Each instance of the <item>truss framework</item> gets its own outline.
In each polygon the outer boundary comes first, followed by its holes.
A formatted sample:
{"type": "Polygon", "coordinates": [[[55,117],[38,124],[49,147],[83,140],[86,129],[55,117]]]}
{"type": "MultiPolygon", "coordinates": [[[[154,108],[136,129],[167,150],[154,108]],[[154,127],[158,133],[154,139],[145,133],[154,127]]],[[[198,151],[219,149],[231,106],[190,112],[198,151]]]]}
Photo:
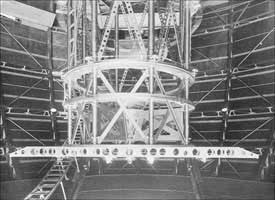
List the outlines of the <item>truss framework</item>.
{"type": "Polygon", "coordinates": [[[146,158],[150,157],[158,159],[163,158],[191,158],[202,159],[225,158],[248,159],[258,159],[259,155],[251,152],[239,147],[200,147],[184,146],[174,145],[170,146],[164,145],[106,145],[102,144],[100,145],[72,145],[60,147],[47,146],[47,147],[44,146],[26,147],[10,154],[12,158],[13,157],[54,157],[59,158],[82,157],[89,157],[110,159],[129,158],[146,158]]]}
{"type": "MultiPolygon", "coordinates": [[[[180,158],[187,159],[191,175],[193,187],[196,192],[196,199],[200,198],[195,179],[199,179],[193,170],[190,158],[200,159],[219,158],[244,158],[257,159],[258,155],[238,147],[193,147],[180,145],[168,146],[157,145],[158,142],[169,141],[178,141],[187,146],[189,142],[189,111],[193,110],[194,106],[188,99],[189,88],[194,81],[194,74],[170,64],[160,63],[164,60],[170,26],[172,20],[179,54],[181,67],[188,69],[190,63],[191,19],[191,5],[185,0],[185,17],[186,27],[184,32],[179,33],[172,1],[169,1],[167,12],[161,21],[163,26],[158,57],[150,55],[148,60],[141,32],[143,20],[138,24],[133,11],[131,1],[114,1],[110,10],[110,14],[105,21],[104,34],[97,52],[95,37],[95,32],[92,38],[93,55],[84,62],[85,39],[83,38],[82,51],[82,65],[79,65],[79,36],[80,20],[84,6],[81,1],[68,0],[68,70],[63,77],[64,83],[64,107],[68,112],[68,145],[57,147],[26,147],[10,154],[11,158],[20,157],[53,157],[58,158],[57,164],[63,163],[69,158],[69,168],[74,157],[78,168],[77,157],[98,157],[108,160],[122,158],[126,159],[145,158],[180,158]],[[118,13],[119,7],[125,20],[131,39],[136,40],[140,49],[140,58],[133,60],[114,59],[102,61],[110,34],[113,21],[118,13]],[[173,80],[173,86],[164,84],[162,77],[166,76],[173,80]],[[131,86],[127,85],[127,76],[132,78],[135,83],[131,86]],[[184,50],[180,39],[185,39],[184,50]],[[104,145],[110,141],[117,145],[104,145]],[[137,142],[141,142],[145,145],[133,145],[137,142]],[[114,81],[114,72],[123,76],[116,76],[114,81]]],[[[62,181],[66,175],[67,169],[58,168],[58,177],[55,181],[55,186],[46,191],[37,186],[32,193],[37,193],[39,199],[47,199],[54,191],[57,185],[61,186],[65,199],[66,197],[62,181]]],[[[198,102],[199,103],[208,95],[219,86],[220,82],[198,102]]],[[[258,48],[258,44],[247,56],[244,60],[258,48]]],[[[94,18],[92,28],[96,27],[96,22],[94,18]]],[[[57,169],[52,167],[49,174],[57,169]]],[[[96,2],[92,8],[96,11],[96,2]]],[[[245,11],[243,11],[238,18],[239,20],[245,11]]],[[[155,27],[148,27],[151,31],[155,27]]],[[[81,35],[85,38],[85,32],[81,35]]],[[[32,199],[29,195],[26,199],[32,199]]]]}
{"type": "MultiPolygon", "coordinates": [[[[166,64],[153,61],[137,61],[121,59],[112,60],[108,60],[96,63],[90,62],[69,71],[63,77],[64,81],[65,95],[64,108],[70,107],[74,115],[74,124],[72,127],[72,135],[68,136],[70,144],[73,140],[74,135],[81,125],[85,127],[79,128],[85,132],[82,135],[88,136],[83,140],[83,144],[91,142],[101,144],[109,134],[117,135],[121,129],[119,122],[116,126],[117,131],[113,130],[114,125],[119,121],[121,114],[125,114],[127,123],[123,125],[134,132],[128,132],[130,139],[125,141],[127,143],[133,143],[140,140],[145,143],[154,140],[154,144],[160,136],[161,129],[164,129],[169,134],[166,136],[161,136],[163,141],[176,140],[181,141],[184,137],[184,128],[181,123],[180,116],[180,112],[185,111],[185,105],[188,105],[188,109],[192,110],[194,108],[191,103],[182,98],[178,97],[180,91],[185,89],[186,79],[190,87],[194,80],[193,74],[185,70],[166,64]],[[121,92],[115,92],[115,87],[109,79],[104,74],[110,73],[115,70],[134,72],[139,75],[135,83],[130,88],[121,86],[121,92]],[[164,86],[162,81],[159,75],[172,77],[177,84],[174,87],[164,86]],[[98,106],[97,110],[101,110],[99,115],[99,119],[105,119],[104,125],[99,124],[103,122],[97,122],[98,117],[93,117],[95,111],[93,107],[96,103],[98,106]],[[152,108],[152,117],[154,122],[147,126],[146,123],[150,121],[148,117],[152,108]],[[97,128],[88,128],[92,122],[97,128]],[[165,116],[165,112],[169,112],[171,116],[165,116]],[[159,132],[155,138],[154,135],[155,131],[159,132]],[[83,77],[89,77],[84,81],[83,77]],[[99,128],[103,126],[103,131],[99,128]],[[166,124],[170,122],[170,125],[166,124]]],[[[118,141],[124,142],[121,139],[114,139],[113,142],[118,141]]]]}

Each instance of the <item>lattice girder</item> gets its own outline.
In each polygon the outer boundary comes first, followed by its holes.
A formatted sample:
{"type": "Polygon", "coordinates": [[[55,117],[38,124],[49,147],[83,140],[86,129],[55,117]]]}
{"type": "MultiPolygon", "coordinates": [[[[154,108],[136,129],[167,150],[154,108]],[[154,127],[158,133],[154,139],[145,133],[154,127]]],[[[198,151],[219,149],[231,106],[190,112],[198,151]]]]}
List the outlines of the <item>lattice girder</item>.
{"type": "MultiPolygon", "coordinates": [[[[83,122],[87,128],[93,122],[93,109],[83,109],[85,106],[91,108],[93,104],[97,104],[97,112],[100,111],[97,115],[97,126],[96,133],[92,134],[94,130],[82,135],[87,135],[92,141],[94,136],[97,143],[111,142],[107,138],[113,138],[112,142],[119,142],[133,143],[141,141],[147,144],[153,136],[153,142],[168,141],[181,141],[184,136],[184,132],[182,113],[185,109],[185,105],[188,104],[190,110],[194,109],[192,103],[184,99],[182,92],[185,88],[185,79],[189,79],[189,86],[194,82],[194,78],[193,74],[183,69],[170,65],[153,61],[140,61],[120,59],[108,60],[100,62],[89,62],[67,72],[63,77],[66,90],[66,93],[64,105],[65,109],[69,107],[77,111],[76,114],[80,116],[86,113],[86,117],[83,122]],[[114,81],[110,80],[113,70],[128,71],[130,77],[136,76],[134,80],[132,78],[125,83],[125,76],[119,77],[121,89],[121,91],[115,91],[114,81]],[[153,110],[153,123],[147,127],[149,120],[149,112],[151,105],[153,110]],[[128,131],[124,134],[125,126],[128,131]],[[151,100],[154,104],[148,104],[151,100]],[[119,135],[117,138],[113,135],[119,135]],[[167,118],[165,116],[168,111],[167,118]],[[112,137],[107,134],[112,134],[112,137]]],[[[88,140],[83,143],[89,143],[92,142],[88,140]]]]}

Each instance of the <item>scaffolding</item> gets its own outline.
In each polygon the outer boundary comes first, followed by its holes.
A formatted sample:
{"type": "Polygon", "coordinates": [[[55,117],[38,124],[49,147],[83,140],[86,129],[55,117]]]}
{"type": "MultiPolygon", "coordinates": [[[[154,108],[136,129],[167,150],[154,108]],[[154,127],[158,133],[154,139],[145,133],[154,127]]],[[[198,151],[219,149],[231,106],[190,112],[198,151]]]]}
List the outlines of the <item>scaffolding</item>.
{"type": "MultiPolygon", "coordinates": [[[[179,21],[177,21],[173,1],[168,1],[164,13],[159,14],[161,23],[160,38],[156,40],[154,31],[155,27],[154,1],[148,1],[144,7],[144,13],[148,12],[148,45],[144,42],[141,24],[146,17],[141,17],[141,22],[138,22],[131,1],[122,0],[112,2],[109,14],[106,18],[101,40],[98,43],[98,29],[97,20],[98,8],[97,1],[91,1],[92,14],[91,19],[91,55],[86,51],[87,47],[85,24],[86,12],[86,1],[78,1],[68,0],[68,58],[67,69],[62,77],[64,90],[64,107],[67,113],[68,123],[67,141],[61,146],[50,147],[46,146],[26,147],[10,154],[11,157],[52,157],[57,158],[56,163],[39,185],[24,199],[48,199],[59,184],[66,199],[63,181],[72,162],[78,166],[77,157],[102,158],[107,162],[118,159],[132,160],[136,158],[153,159],[165,158],[186,159],[196,199],[200,199],[200,173],[195,161],[199,159],[204,161],[214,158],[244,158],[257,159],[259,155],[238,147],[195,147],[190,144],[189,123],[189,113],[224,80],[228,81],[228,91],[226,101],[227,112],[224,116],[225,129],[221,142],[222,146],[225,139],[228,116],[236,114],[229,111],[229,101],[230,81],[235,72],[232,67],[223,79],[210,91],[197,102],[193,103],[189,101],[189,88],[194,83],[196,72],[190,70],[191,54],[192,16],[199,10],[199,1],[180,1],[179,21]],[[120,56],[119,41],[119,15],[124,18],[130,38],[129,44],[135,51],[135,58],[124,58],[120,56]],[[172,42],[176,43],[180,62],[175,66],[175,61],[167,59],[167,51],[172,42]],[[113,55],[107,52],[109,39],[113,30],[115,34],[115,42],[113,55]],[[57,169],[58,176],[48,189],[44,189],[49,183],[42,182],[57,169]],[[175,38],[169,38],[169,32],[172,26],[175,38]],[[173,142],[172,146],[162,145],[166,142],[173,142]],[[33,198],[32,194],[38,196],[33,198]],[[68,164],[63,164],[68,160],[68,164]]],[[[231,49],[232,35],[230,28],[228,36],[230,42],[228,48],[231,49]]],[[[231,64],[232,52],[227,57],[231,64]]],[[[243,138],[233,145],[236,146],[245,138],[243,138]]]]}

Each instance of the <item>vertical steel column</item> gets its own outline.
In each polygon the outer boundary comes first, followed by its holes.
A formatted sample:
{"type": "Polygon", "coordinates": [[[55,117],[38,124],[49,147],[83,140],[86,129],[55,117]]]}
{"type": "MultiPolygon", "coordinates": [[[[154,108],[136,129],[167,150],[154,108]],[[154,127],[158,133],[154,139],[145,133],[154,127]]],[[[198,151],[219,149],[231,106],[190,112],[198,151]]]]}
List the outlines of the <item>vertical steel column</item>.
{"type": "Polygon", "coordinates": [[[201,187],[200,183],[203,181],[201,181],[201,177],[200,170],[198,160],[194,159],[188,159],[188,169],[190,173],[191,182],[194,194],[195,194],[195,199],[199,200],[202,199],[203,199],[201,191],[201,187]]]}
{"type": "MultiPolygon", "coordinates": [[[[149,0],[148,19],[148,55],[149,59],[151,59],[154,53],[154,23],[155,25],[154,18],[154,2],[153,0],[149,0]]],[[[154,103],[152,98],[150,98],[149,103],[149,144],[153,144],[153,139],[154,123],[154,103]]],[[[149,93],[152,94],[153,94],[153,90],[154,88],[153,84],[154,80],[154,70],[153,66],[150,66],[149,77],[149,93]]]]}
{"type": "MultiPolygon", "coordinates": [[[[153,134],[154,128],[154,103],[152,98],[150,98],[149,103],[149,144],[153,144],[154,141],[153,140],[154,132],[153,134]]],[[[151,95],[153,94],[154,86],[154,66],[150,66],[149,75],[149,87],[150,91],[149,91],[151,95]]]]}
{"type": "MultiPolygon", "coordinates": [[[[184,44],[184,66],[186,70],[188,70],[191,59],[191,28],[192,22],[191,13],[190,8],[191,10],[191,1],[187,0],[183,0],[185,1],[180,3],[180,8],[184,10],[184,13],[180,14],[182,15],[180,16],[184,18],[180,20],[180,25],[182,29],[183,27],[184,37],[181,33],[181,40],[184,40],[184,42],[181,41],[181,44],[184,44]]],[[[195,195],[195,199],[201,199],[201,195],[200,184],[201,180],[200,177],[200,173],[198,165],[195,160],[191,159],[187,159],[187,167],[190,174],[191,181],[193,190],[195,195]]],[[[188,145],[189,143],[189,108],[187,103],[185,106],[185,144],[188,145]]],[[[189,98],[189,80],[187,77],[185,80],[185,98],[187,102],[189,98]]]]}
{"type": "MultiPolygon", "coordinates": [[[[184,45],[184,40],[185,42],[184,37],[184,17],[185,19],[184,14],[184,4],[183,0],[180,0],[179,5],[180,5],[179,12],[179,16],[180,14],[179,19],[180,35],[180,44],[181,52],[185,52],[183,51],[184,45]]],[[[182,62],[181,64],[183,64],[182,62]]]]}
{"type": "MultiPolygon", "coordinates": [[[[72,109],[70,104],[68,107],[68,132],[67,138],[68,136],[68,144],[72,144],[72,109]]],[[[70,99],[72,96],[72,85],[71,81],[69,81],[68,86],[68,98],[70,99]]]]}
{"type": "MultiPolygon", "coordinates": [[[[97,28],[97,0],[93,0],[91,1],[92,11],[92,38],[91,36],[92,42],[92,55],[93,61],[96,61],[97,59],[97,42],[96,38],[97,28]]],[[[94,102],[92,106],[93,106],[93,128],[92,126],[93,134],[93,144],[96,144],[97,140],[96,141],[97,133],[97,102],[94,102]]],[[[96,95],[97,91],[97,71],[95,67],[93,69],[93,95],[96,95]]]]}
{"type": "MultiPolygon", "coordinates": [[[[72,21],[72,15],[73,5],[72,0],[68,0],[67,3],[67,11],[68,9],[67,16],[67,56],[67,61],[68,69],[71,67],[74,62],[71,61],[73,52],[73,46],[72,42],[76,42],[72,39],[73,35],[71,27],[73,22],[72,21]]],[[[68,124],[67,128],[68,128],[67,132],[68,144],[72,144],[72,109],[70,105],[68,107],[68,124]]],[[[71,81],[69,81],[68,86],[68,98],[70,99],[72,96],[72,88],[71,81]]],[[[66,90],[66,86],[64,89],[66,90]]]]}
{"type": "Polygon", "coordinates": [[[96,40],[97,32],[97,0],[91,0],[92,14],[92,24],[91,28],[92,28],[91,32],[92,48],[92,56],[94,61],[98,60],[97,59],[97,44],[96,40]]]}
{"type": "MultiPolygon", "coordinates": [[[[233,8],[233,4],[231,0],[230,1],[231,7],[229,11],[228,16],[227,23],[230,25],[228,29],[227,36],[228,41],[227,48],[227,57],[228,55],[227,64],[227,75],[225,85],[225,105],[223,110],[223,120],[224,128],[222,134],[220,138],[220,146],[223,146],[226,139],[226,137],[228,130],[228,124],[230,105],[230,97],[231,89],[232,69],[233,43],[233,33],[234,29],[233,12],[234,12],[233,8]]],[[[218,159],[217,164],[215,171],[215,175],[218,176],[220,173],[222,165],[221,159],[218,159]]]]}
{"type": "Polygon", "coordinates": [[[1,119],[0,123],[1,127],[1,136],[0,140],[4,146],[4,147],[6,151],[10,143],[10,138],[7,134],[7,125],[5,109],[4,102],[4,96],[2,95],[4,95],[2,92],[1,97],[1,119]]]}
{"type": "Polygon", "coordinates": [[[270,137],[267,141],[266,144],[267,148],[264,149],[264,152],[262,156],[260,157],[259,162],[259,170],[258,172],[259,180],[270,180],[272,176],[271,175],[273,169],[274,171],[274,168],[272,168],[272,163],[271,165],[272,159],[273,156],[274,158],[274,153],[275,135],[275,125],[273,122],[272,124],[271,133],[270,137]]]}
{"type": "Polygon", "coordinates": [[[148,39],[148,55],[150,59],[151,57],[154,53],[154,26],[155,22],[154,15],[154,2],[153,0],[149,0],[148,19],[148,30],[149,34],[148,39]]]}
{"type": "Polygon", "coordinates": [[[83,130],[82,143],[85,144],[86,142],[87,131],[86,120],[84,116],[83,121],[83,130]]]}
{"type": "Polygon", "coordinates": [[[82,8],[83,8],[82,13],[82,63],[86,62],[85,61],[86,53],[86,17],[87,19],[86,13],[87,3],[86,5],[86,0],[83,0],[82,3],[83,3],[82,8]]]}
{"type": "MultiPolygon", "coordinates": [[[[118,59],[119,57],[119,6],[117,9],[117,13],[115,17],[115,58],[118,59]]],[[[118,85],[118,69],[115,69],[115,89],[117,93],[119,89],[117,88],[119,88],[118,85]]]]}
{"type": "MultiPolygon", "coordinates": [[[[0,140],[3,145],[5,149],[5,150],[9,150],[7,149],[10,143],[10,139],[11,139],[9,135],[7,133],[7,128],[6,111],[5,113],[6,106],[4,100],[4,92],[2,91],[0,95],[1,114],[0,125],[1,129],[0,136],[1,137],[0,140]]],[[[1,72],[0,75],[1,80],[4,75],[1,72]]]]}
{"type": "MultiPolygon", "coordinates": [[[[179,23],[180,37],[180,41],[179,41],[180,43],[181,53],[183,53],[184,43],[185,40],[184,39],[185,34],[184,33],[184,4],[183,0],[180,0],[179,5],[180,6],[179,9],[179,23]]],[[[178,174],[178,165],[179,161],[178,159],[176,160],[177,164],[176,169],[176,174],[178,174]]],[[[185,121],[185,113],[182,113],[182,116],[185,121]]],[[[183,63],[180,64],[183,65],[183,63]]]]}
{"type": "Polygon", "coordinates": [[[73,32],[75,31],[72,29],[76,27],[72,24],[74,23],[72,17],[74,13],[73,9],[73,0],[68,0],[67,3],[67,63],[68,69],[71,68],[74,63],[74,53],[75,55],[74,48],[74,42],[75,44],[74,36],[73,32]]]}
{"type": "MultiPolygon", "coordinates": [[[[56,112],[55,103],[54,86],[53,73],[52,75],[53,67],[53,35],[51,28],[48,28],[47,36],[47,40],[48,58],[48,71],[49,89],[49,96],[50,106],[49,104],[50,112],[51,128],[52,138],[55,142],[55,144],[58,144],[60,139],[60,135],[58,134],[57,136],[56,123],[56,112]]],[[[53,12],[54,12],[54,4],[53,0],[50,0],[50,11],[53,12]]]]}
{"type": "MultiPolygon", "coordinates": [[[[1,118],[0,122],[1,128],[1,140],[3,143],[5,145],[7,137],[6,132],[7,134],[6,129],[6,125],[5,112],[5,108],[3,103],[2,102],[3,97],[1,97],[1,118]]],[[[1,96],[3,96],[2,94],[1,96]]]]}
{"type": "Polygon", "coordinates": [[[232,68],[233,44],[233,30],[234,32],[233,10],[232,1],[230,1],[231,5],[231,8],[229,12],[228,19],[228,24],[230,25],[228,31],[227,35],[228,39],[227,52],[228,59],[227,60],[227,73],[226,84],[225,103],[225,107],[224,118],[224,128],[221,140],[221,144],[222,146],[225,141],[227,132],[228,132],[228,122],[230,106],[230,93],[232,88],[231,87],[232,72],[232,68]]]}
{"type": "Polygon", "coordinates": [[[57,136],[56,125],[56,113],[55,102],[54,87],[54,83],[52,71],[53,71],[53,67],[52,52],[53,51],[52,44],[52,31],[49,27],[48,32],[48,71],[49,89],[49,96],[50,106],[49,104],[50,111],[51,127],[52,139],[56,142],[54,143],[58,144],[60,138],[58,134],[57,136]]]}
{"type": "MultiPolygon", "coordinates": [[[[186,70],[190,69],[189,68],[189,64],[191,59],[191,19],[190,6],[190,2],[187,0],[185,0],[184,3],[184,43],[185,49],[184,51],[185,65],[184,65],[186,70]]],[[[185,143],[188,144],[189,142],[189,108],[187,103],[185,106],[185,143]]],[[[189,81],[186,77],[185,82],[185,97],[188,102],[189,96],[189,81]]]]}
{"type": "MultiPolygon", "coordinates": [[[[92,115],[93,121],[93,128],[92,126],[93,134],[93,144],[96,144],[97,142],[97,137],[96,139],[97,135],[97,103],[96,101],[92,104],[93,110],[93,117],[92,115]]],[[[93,95],[95,96],[97,93],[97,70],[94,66],[93,71],[93,95]]]]}
{"type": "Polygon", "coordinates": [[[78,43],[77,45],[78,33],[78,16],[76,15],[80,14],[78,12],[79,1],[72,0],[68,0],[67,3],[68,8],[67,9],[67,33],[68,41],[67,39],[68,45],[67,44],[68,50],[67,54],[68,58],[68,68],[75,66],[77,63],[78,65],[77,59],[78,59],[77,55],[77,51],[78,43]]]}
{"type": "Polygon", "coordinates": [[[70,66],[70,60],[71,48],[71,44],[70,40],[71,36],[70,25],[71,25],[70,12],[71,4],[71,0],[68,0],[67,3],[67,67],[69,70],[70,66]]]}
{"type": "Polygon", "coordinates": [[[152,98],[150,98],[149,107],[149,127],[150,125],[149,130],[150,128],[149,132],[150,136],[149,134],[149,144],[153,144],[154,142],[154,103],[152,98]]]}

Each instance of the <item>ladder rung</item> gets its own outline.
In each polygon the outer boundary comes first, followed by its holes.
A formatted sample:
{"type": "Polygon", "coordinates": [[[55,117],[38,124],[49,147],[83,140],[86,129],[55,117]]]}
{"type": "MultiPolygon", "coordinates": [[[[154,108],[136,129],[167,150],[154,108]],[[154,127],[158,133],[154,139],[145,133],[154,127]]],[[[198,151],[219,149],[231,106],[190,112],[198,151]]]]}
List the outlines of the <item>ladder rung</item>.
{"type": "Polygon", "coordinates": [[[44,184],[55,183],[55,185],[58,180],[59,182],[59,179],[55,179],[49,178],[50,179],[45,179],[40,183],[44,184]]]}
{"type": "Polygon", "coordinates": [[[62,165],[64,166],[60,165],[55,165],[57,166],[53,166],[49,171],[53,170],[54,171],[58,170],[62,171],[63,169],[63,171],[67,169],[68,169],[69,166],[67,165],[62,165]]]}
{"type": "Polygon", "coordinates": [[[64,169],[64,167],[68,167],[69,166],[66,162],[66,164],[56,164],[51,167],[54,168],[59,168],[64,169]]]}
{"type": "Polygon", "coordinates": [[[47,194],[51,191],[34,191],[36,192],[32,192],[32,194],[39,195],[47,194]]]}
{"type": "Polygon", "coordinates": [[[57,184],[44,184],[42,185],[38,186],[41,188],[52,188],[57,184]]]}
{"type": "Polygon", "coordinates": [[[29,198],[25,198],[25,200],[41,200],[45,199],[46,198],[44,197],[48,195],[37,195],[37,196],[29,198]]]}
{"type": "Polygon", "coordinates": [[[36,197],[33,197],[25,198],[25,200],[41,200],[40,196],[36,197]]]}
{"type": "Polygon", "coordinates": [[[65,174],[63,172],[59,171],[52,171],[50,170],[46,175],[52,174],[56,175],[65,174]]]}
{"type": "Polygon", "coordinates": [[[34,189],[25,199],[26,200],[31,200],[31,199],[35,200],[39,200],[47,198],[55,188],[60,181],[62,181],[65,176],[66,171],[68,170],[72,162],[72,159],[68,158],[67,159],[57,160],[52,166],[48,172],[41,181],[34,189]]]}
{"type": "Polygon", "coordinates": [[[65,164],[64,163],[68,164],[72,161],[68,160],[64,160],[60,161],[60,162],[54,165],[60,165],[61,166],[61,164],[58,164],[61,162],[62,162],[63,167],[65,164]]]}
{"type": "MultiPolygon", "coordinates": [[[[39,198],[41,196],[39,194],[31,193],[28,195],[31,196],[32,198],[36,198],[37,197],[33,197],[34,196],[39,196],[37,198],[38,198],[41,199],[39,198]]],[[[26,199],[28,199],[27,197],[26,199]]]]}
{"type": "Polygon", "coordinates": [[[51,169],[55,168],[64,169],[64,167],[67,167],[69,165],[64,165],[56,164],[54,165],[53,165],[51,169]]]}
{"type": "Polygon", "coordinates": [[[56,172],[63,172],[64,174],[65,170],[66,169],[52,169],[49,171],[56,172]]]}
{"type": "Polygon", "coordinates": [[[58,172],[63,173],[65,170],[66,169],[59,167],[54,168],[56,169],[52,168],[47,172],[52,173],[50,172],[57,173],[58,172]]]}
{"type": "Polygon", "coordinates": [[[47,176],[51,176],[52,177],[53,176],[60,177],[64,174],[62,173],[63,174],[59,173],[50,173],[48,174],[47,175],[47,176]]]}
{"type": "Polygon", "coordinates": [[[50,183],[48,182],[55,184],[61,179],[59,178],[55,178],[51,176],[50,177],[46,177],[43,179],[46,179],[41,182],[46,183],[44,182],[50,183]]]}

